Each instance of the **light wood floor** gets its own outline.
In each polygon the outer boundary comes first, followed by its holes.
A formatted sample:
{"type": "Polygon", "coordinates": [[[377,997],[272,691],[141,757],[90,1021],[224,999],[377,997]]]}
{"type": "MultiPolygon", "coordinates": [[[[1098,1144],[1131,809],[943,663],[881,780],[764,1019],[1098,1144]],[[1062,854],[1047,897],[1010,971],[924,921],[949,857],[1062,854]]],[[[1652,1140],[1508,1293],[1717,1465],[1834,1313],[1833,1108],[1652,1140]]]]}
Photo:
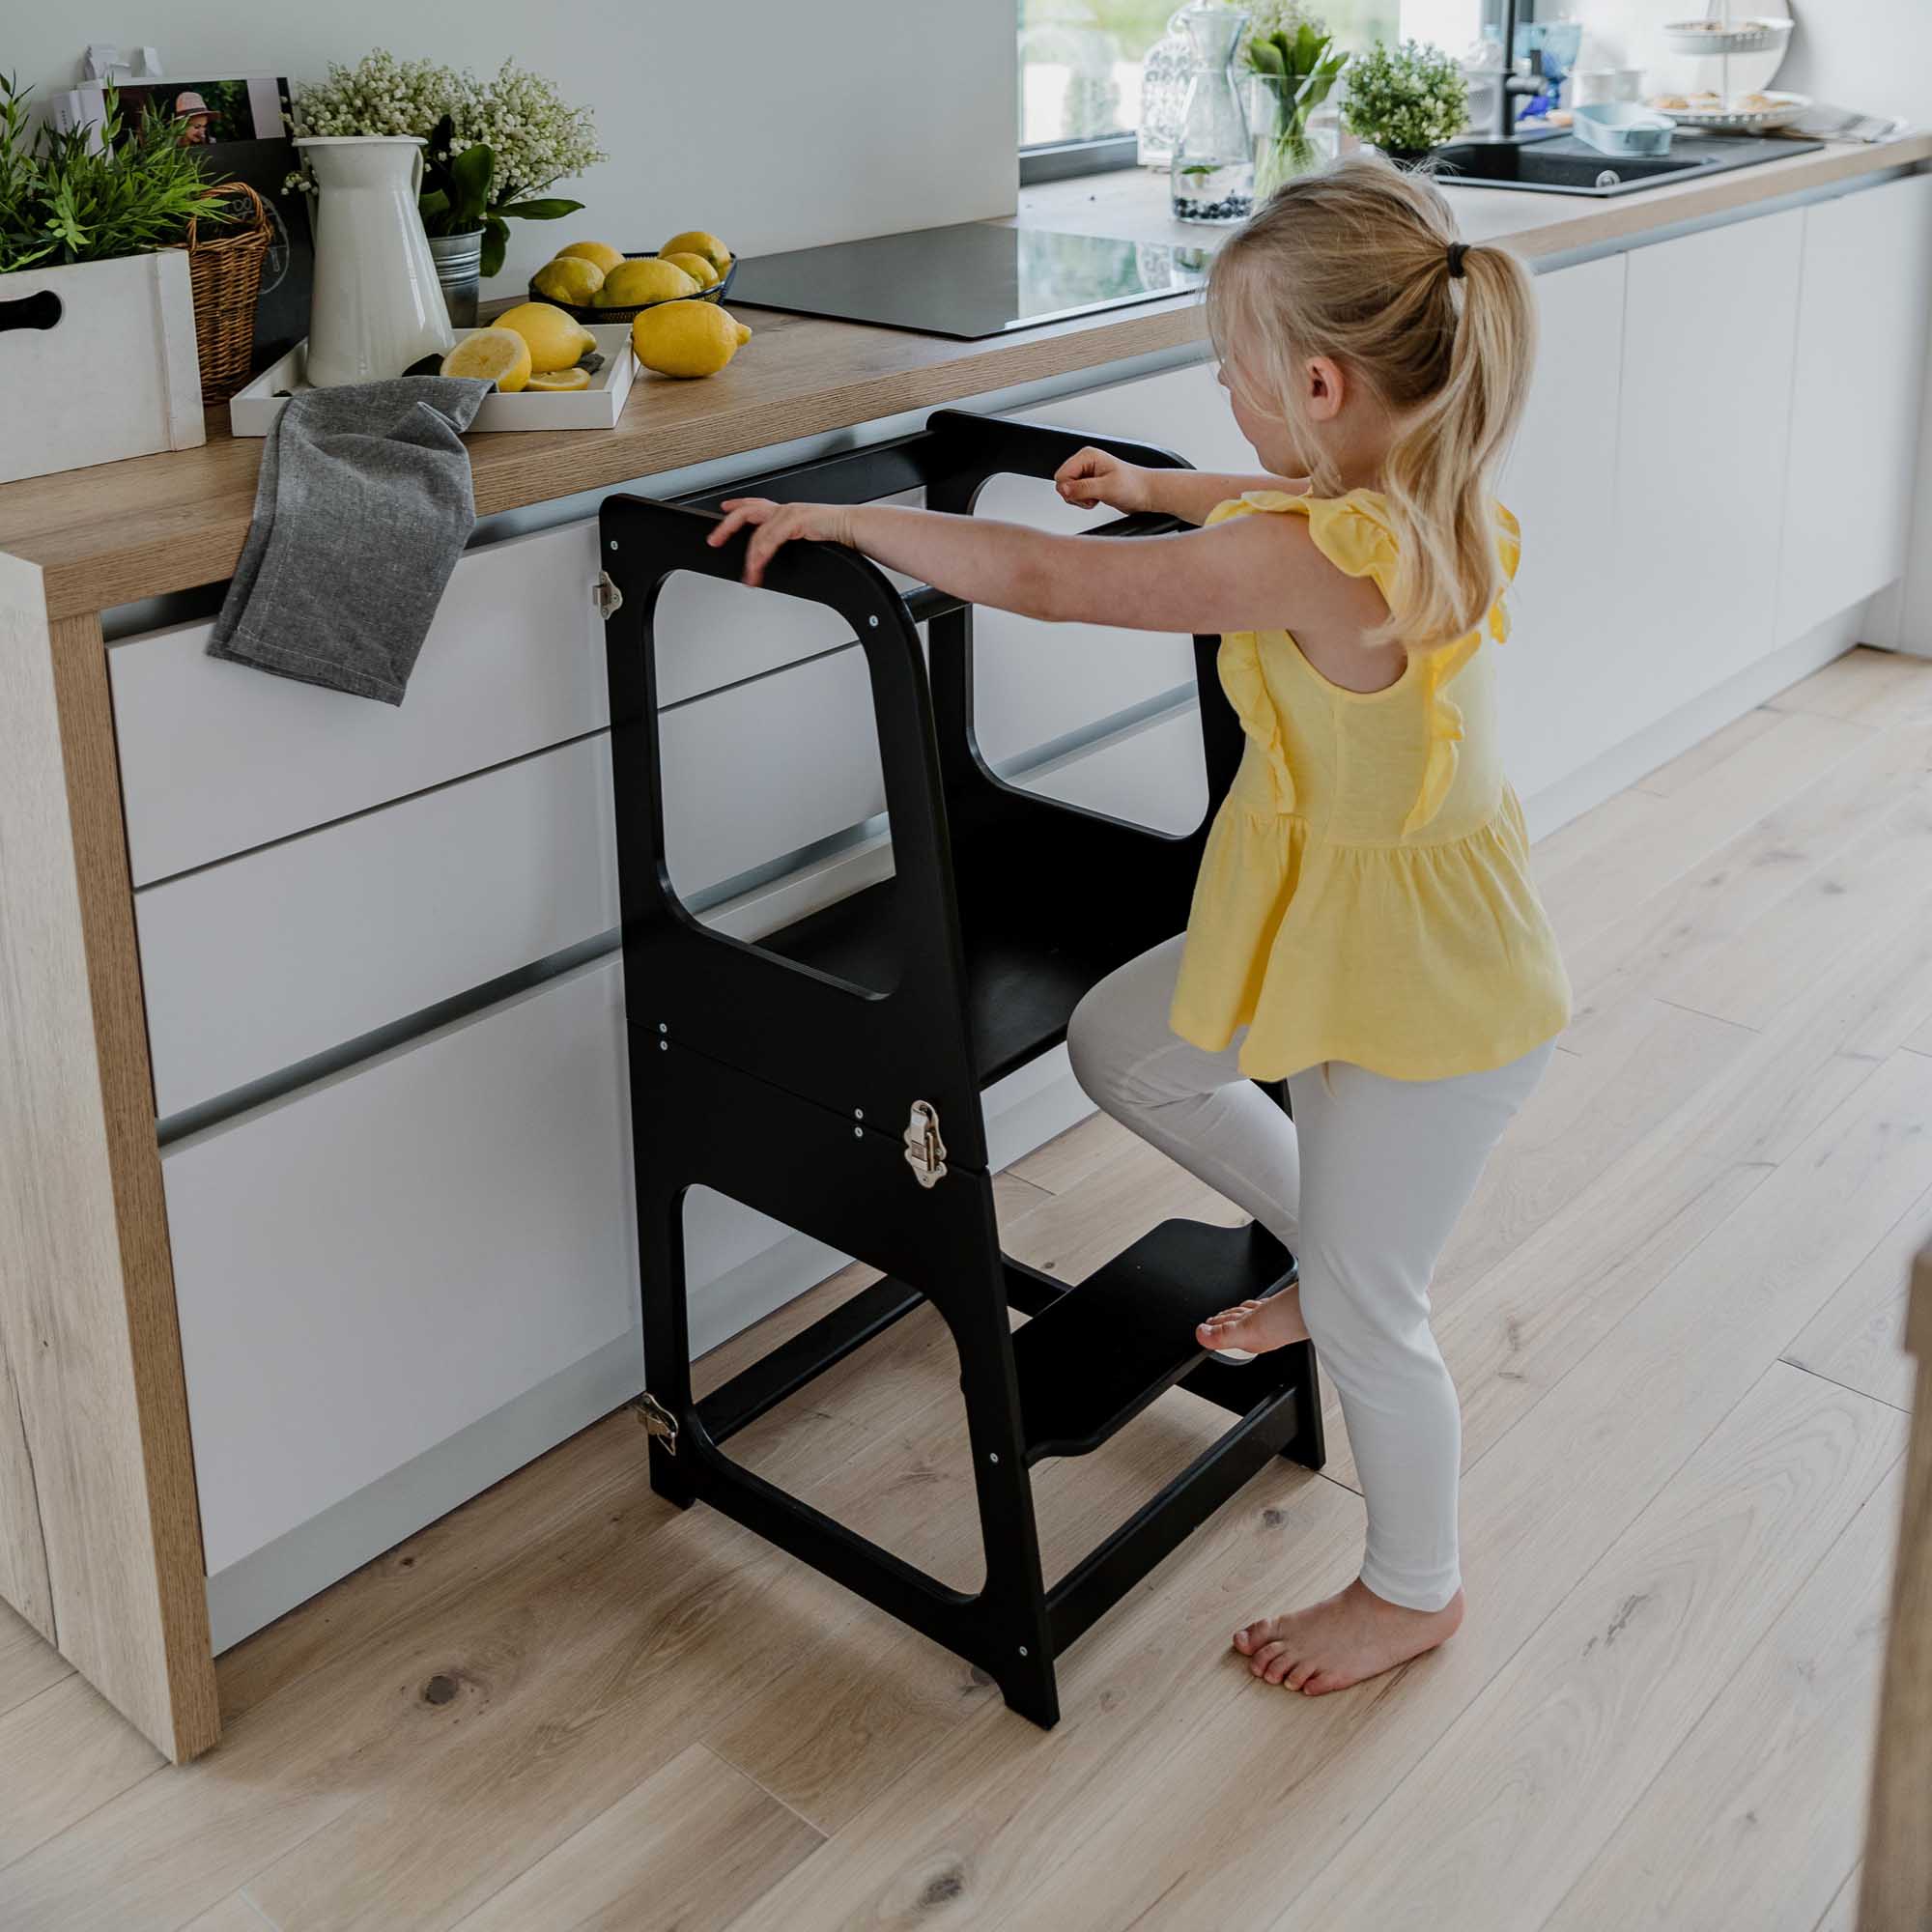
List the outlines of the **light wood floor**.
{"type": "MultiPolygon", "coordinates": [[[[680,1516],[649,1493],[637,1423],[608,1419],[222,1659],[226,1741],[191,1768],[171,1771],[20,1623],[0,1616],[0,1926],[113,1932],[633,1928],[760,1932],[889,1928],[1567,1932],[1849,1932],[1908,1385],[1898,1325],[1909,1252],[1932,1230],[1932,666],[1857,652],[1545,842],[1538,861],[1578,988],[1578,1016],[1543,1088],[1504,1143],[1439,1274],[1437,1328],[1465,1401],[1468,1626],[1448,1650],[1354,1692],[1310,1701],[1256,1684],[1225,1652],[1234,1624],[1341,1585],[1358,1557],[1362,1509],[1337,1417],[1325,1475],[1274,1464],[1064,1661],[1060,1728],[1036,1731],[963,1666],[702,1508],[680,1516]]],[[[956,1388],[938,1322],[916,1316],[740,1442],[747,1460],[952,1578],[978,1573],[956,1388]]],[[[1109,1123],[1092,1122],[1021,1162],[1001,1187],[1009,1248],[1072,1279],[1164,1214],[1229,1211],[1109,1123]]],[[[1065,1564],[1215,1431],[1221,1416],[1173,1394],[1096,1458],[1044,1465],[1039,1488],[1049,1563],[1065,1564]]],[[[713,1378],[856,1284],[842,1277],[706,1361],[713,1378]]]]}

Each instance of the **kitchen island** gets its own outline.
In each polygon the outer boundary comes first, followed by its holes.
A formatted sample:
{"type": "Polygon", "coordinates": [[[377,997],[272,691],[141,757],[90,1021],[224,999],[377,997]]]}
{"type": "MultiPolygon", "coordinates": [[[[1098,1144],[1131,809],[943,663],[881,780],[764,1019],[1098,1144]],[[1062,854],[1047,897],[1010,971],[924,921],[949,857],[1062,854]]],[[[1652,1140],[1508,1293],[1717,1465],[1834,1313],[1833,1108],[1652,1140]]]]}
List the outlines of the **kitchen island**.
{"type": "MultiPolygon", "coordinates": [[[[973,343],[754,313],[753,348],[711,383],[639,382],[615,432],[470,438],[480,525],[400,713],[206,659],[206,618],[246,533],[260,449],[212,425],[207,446],[0,488],[0,1593],[170,1756],[193,1756],[219,1734],[213,1654],[639,1390],[637,1344],[594,514],[608,489],[676,495],[907,428],[952,402],[1166,444],[1205,467],[1244,466],[1206,364],[1199,304],[1183,298],[973,343]]],[[[1519,783],[1538,826],[1557,824],[1858,640],[1887,641],[1885,595],[1903,571],[1932,276],[1932,138],[1815,154],[1611,202],[1455,189],[1467,235],[1510,242],[1538,263],[1546,337],[1536,397],[1507,485],[1527,543],[1502,689],[1519,783]]],[[[859,655],[803,606],[720,585],[666,591],[660,681],[676,883],[709,918],[751,938],[891,869],[859,655]]],[[[979,639],[981,746],[1013,780],[1172,828],[1205,809],[1185,642],[983,618],[979,639]]],[[[715,1196],[693,1206],[694,1332],[711,1342],[805,1288],[839,1260],[715,1196]]],[[[1130,174],[1028,191],[1019,219],[1153,241],[1199,238],[1166,222],[1158,183],[1130,174]]],[[[1082,1105],[1057,1064],[989,1099],[989,1130],[1003,1160],[1061,1128],[1082,1105]]],[[[982,510],[1069,526],[1050,491],[989,489],[982,510]]]]}

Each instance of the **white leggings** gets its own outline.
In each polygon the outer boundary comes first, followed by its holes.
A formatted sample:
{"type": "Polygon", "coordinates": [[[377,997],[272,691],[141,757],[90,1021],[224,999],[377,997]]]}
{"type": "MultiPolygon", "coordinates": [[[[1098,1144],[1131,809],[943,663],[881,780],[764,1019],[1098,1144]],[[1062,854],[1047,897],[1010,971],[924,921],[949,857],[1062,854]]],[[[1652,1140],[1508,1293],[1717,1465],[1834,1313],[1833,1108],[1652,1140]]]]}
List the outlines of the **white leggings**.
{"type": "Polygon", "coordinates": [[[1239,1042],[1211,1054],[1175,1037],[1168,1020],[1182,942],[1179,936],[1122,966],[1090,991],[1073,1015],[1067,1038],[1075,1075],[1097,1105],[1252,1215],[1299,1257],[1301,1309],[1322,1367],[1339,1395],[1367,1507],[1368,1534],[1361,1579],[1382,1599],[1427,1611],[1446,1605],[1460,1586],[1458,1523],[1461,1427],[1457,1394],[1431,1329],[1429,1290],[1435,1265],[1502,1131],[1536,1085],[1553,1051],[1552,1041],[1497,1069],[1435,1081],[1398,1081],[1339,1061],[1291,1076],[1292,1121],[1236,1066],[1239,1042]]]}

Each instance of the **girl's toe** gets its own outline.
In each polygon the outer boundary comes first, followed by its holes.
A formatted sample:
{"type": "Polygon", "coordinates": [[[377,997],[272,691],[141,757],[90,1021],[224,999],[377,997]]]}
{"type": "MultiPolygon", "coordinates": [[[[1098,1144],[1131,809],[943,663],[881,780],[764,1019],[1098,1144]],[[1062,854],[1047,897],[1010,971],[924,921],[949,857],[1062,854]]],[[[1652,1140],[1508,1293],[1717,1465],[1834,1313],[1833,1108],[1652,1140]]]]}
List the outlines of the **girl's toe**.
{"type": "Polygon", "coordinates": [[[1277,1685],[1283,1683],[1298,1665],[1292,1651],[1285,1645],[1276,1645],[1274,1653],[1264,1673],[1266,1682],[1277,1685]]]}
{"type": "Polygon", "coordinates": [[[1318,1666],[1311,1662],[1305,1660],[1295,1663],[1284,1680],[1289,1688],[1295,1690],[1304,1690],[1310,1682],[1320,1674],[1318,1666]]]}

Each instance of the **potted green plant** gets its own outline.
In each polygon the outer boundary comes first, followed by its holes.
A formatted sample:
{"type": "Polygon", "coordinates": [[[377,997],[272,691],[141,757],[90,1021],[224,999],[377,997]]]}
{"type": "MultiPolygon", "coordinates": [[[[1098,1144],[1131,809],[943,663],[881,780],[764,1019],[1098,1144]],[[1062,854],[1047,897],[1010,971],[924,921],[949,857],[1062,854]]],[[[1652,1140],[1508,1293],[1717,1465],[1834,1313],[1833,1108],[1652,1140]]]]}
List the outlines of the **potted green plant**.
{"type": "Polygon", "coordinates": [[[396,135],[419,137],[427,143],[419,206],[454,327],[473,325],[481,277],[497,275],[502,268],[512,219],[554,219],[580,210],[582,202],[547,193],[554,185],[602,160],[590,108],[567,106],[554,83],[508,60],[489,81],[430,61],[401,61],[380,48],[350,69],[331,64],[327,80],[298,88],[292,119],[298,135],[396,135]]]}
{"type": "Polygon", "coordinates": [[[1312,116],[1326,102],[1349,63],[1322,20],[1305,12],[1299,0],[1256,0],[1241,54],[1250,72],[1249,116],[1255,142],[1256,197],[1263,200],[1284,182],[1320,165],[1323,158],[1310,127],[1312,116]]]}
{"type": "Polygon", "coordinates": [[[1466,122],[1467,85],[1458,62],[1437,46],[1406,39],[1397,46],[1378,44],[1348,63],[1342,118],[1349,130],[1402,162],[1414,163],[1426,157],[1430,150],[1453,137],[1466,122]]]}
{"type": "Polygon", "coordinates": [[[150,110],[131,128],[124,120],[115,90],[106,90],[104,122],[97,128],[28,130],[27,87],[0,76],[0,393],[5,393],[8,435],[0,440],[0,482],[205,441],[189,260],[184,245],[197,217],[204,228],[224,218],[221,190],[202,174],[183,121],[150,110]]]}

